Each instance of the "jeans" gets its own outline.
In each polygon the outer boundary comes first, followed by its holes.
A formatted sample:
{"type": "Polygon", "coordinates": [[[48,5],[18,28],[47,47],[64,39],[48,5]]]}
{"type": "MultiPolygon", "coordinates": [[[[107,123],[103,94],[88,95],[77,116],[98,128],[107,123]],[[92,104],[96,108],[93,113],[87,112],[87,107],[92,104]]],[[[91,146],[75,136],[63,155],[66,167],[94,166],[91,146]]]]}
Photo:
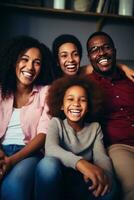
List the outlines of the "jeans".
{"type": "MultiPolygon", "coordinates": [[[[35,169],[37,164],[41,158],[41,154],[36,154],[22,160],[15,165],[5,176],[0,184],[0,200],[29,200],[33,199],[32,196],[33,196],[34,184],[35,176],[34,178],[35,173],[35,169]]],[[[4,145],[3,148],[3,150],[8,156],[13,154],[23,148],[25,146],[15,145],[4,145]]]]}
{"type": "Polygon", "coordinates": [[[71,200],[112,200],[117,198],[115,198],[116,188],[117,188],[115,183],[113,183],[113,185],[112,190],[108,193],[101,197],[96,198],[91,194],[87,188],[88,188],[85,182],[84,182],[82,174],[75,170],[70,168],[65,167],[57,158],[53,157],[44,157],[38,164],[36,169],[35,180],[35,200],[64,200],[62,199],[71,200]]]}

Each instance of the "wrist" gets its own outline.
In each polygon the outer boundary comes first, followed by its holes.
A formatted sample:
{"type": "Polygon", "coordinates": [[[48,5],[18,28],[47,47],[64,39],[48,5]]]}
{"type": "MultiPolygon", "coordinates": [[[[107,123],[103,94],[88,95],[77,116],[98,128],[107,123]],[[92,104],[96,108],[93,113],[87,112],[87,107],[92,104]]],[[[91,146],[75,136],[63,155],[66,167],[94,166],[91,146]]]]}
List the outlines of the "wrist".
{"type": "Polygon", "coordinates": [[[76,165],[76,169],[82,173],[83,174],[85,174],[85,172],[87,168],[86,166],[90,164],[89,162],[83,159],[82,159],[78,161],[76,165]]]}
{"type": "Polygon", "coordinates": [[[7,157],[6,155],[5,159],[4,159],[8,170],[9,169],[13,166],[12,158],[11,157],[7,157]]]}

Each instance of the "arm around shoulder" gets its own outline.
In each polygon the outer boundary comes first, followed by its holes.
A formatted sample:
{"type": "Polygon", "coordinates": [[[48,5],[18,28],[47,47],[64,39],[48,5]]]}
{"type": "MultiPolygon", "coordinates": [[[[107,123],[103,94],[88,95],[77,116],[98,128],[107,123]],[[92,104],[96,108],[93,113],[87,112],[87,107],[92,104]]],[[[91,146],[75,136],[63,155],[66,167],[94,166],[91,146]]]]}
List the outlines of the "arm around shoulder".
{"type": "Polygon", "coordinates": [[[124,72],[128,79],[130,79],[133,83],[134,81],[134,69],[132,69],[125,64],[118,63],[117,66],[124,72]]]}

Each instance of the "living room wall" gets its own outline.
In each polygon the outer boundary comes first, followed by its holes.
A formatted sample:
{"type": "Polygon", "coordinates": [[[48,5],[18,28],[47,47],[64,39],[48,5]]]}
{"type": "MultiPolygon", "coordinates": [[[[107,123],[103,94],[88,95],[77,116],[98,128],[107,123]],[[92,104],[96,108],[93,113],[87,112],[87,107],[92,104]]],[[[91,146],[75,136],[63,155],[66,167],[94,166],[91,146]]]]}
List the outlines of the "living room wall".
{"type": "MultiPolygon", "coordinates": [[[[39,39],[47,45],[50,49],[54,38],[59,35],[65,33],[73,34],[79,38],[82,44],[83,48],[83,54],[82,65],[89,62],[87,58],[86,51],[86,41],[89,35],[95,31],[96,31],[96,26],[98,19],[93,18],[89,19],[79,17],[64,16],[47,14],[41,13],[32,12],[18,11],[10,10],[12,11],[6,13],[1,11],[0,24],[0,42],[2,43],[8,39],[14,36],[23,34],[32,36],[39,39]]],[[[117,50],[117,58],[121,60],[134,60],[134,24],[132,20],[125,20],[121,19],[117,20],[111,18],[107,19],[102,28],[102,31],[104,31],[111,35],[115,43],[117,50]]]]}

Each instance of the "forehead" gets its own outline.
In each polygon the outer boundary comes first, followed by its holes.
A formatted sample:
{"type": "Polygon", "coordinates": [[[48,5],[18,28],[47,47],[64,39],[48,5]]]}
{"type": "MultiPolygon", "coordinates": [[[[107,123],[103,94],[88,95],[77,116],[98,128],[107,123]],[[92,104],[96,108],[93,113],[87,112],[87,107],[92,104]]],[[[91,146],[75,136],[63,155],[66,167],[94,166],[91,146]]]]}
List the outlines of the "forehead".
{"type": "Polygon", "coordinates": [[[72,95],[78,93],[79,95],[83,94],[82,95],[86,96],[86,91],[84,87],[77,85],[73,85],[75,86],[72,86],[67,89],[65,94],[68,95],[72,95]]]}
{"type": "Polygon", "coordinates": [[[77,46],[73,43],[70,42],[62,44],[59,48],[59,52],[65,51],[78,50],[77,46]]]}
{"type": "Polygon", "coordinates": [[[23,51],[21,51],[18,57],[19,60],[22,56],[26,56],[31,57],[37,59],[42,59],[42,55],[39,49],[35,47],[31,47],[31,48],[26,49],[23,51]]]}
{"type": "Polygon", "coordinates": [[[26,55],[31,55],[31,54],[35,55],[40,56],[41,54],[40,50],[37,48],[34,47],[27,49],[22,53],[26,55]]]}
{"type": "Polygon", "coordinates": [[[88,42],[88,46],[98,46],[102,44],[106,44],[111,42],[110,41],[108,37],[103,35],[98,35],[100,36],[95,36],[91,38],[92,39],[88,42]]]}

